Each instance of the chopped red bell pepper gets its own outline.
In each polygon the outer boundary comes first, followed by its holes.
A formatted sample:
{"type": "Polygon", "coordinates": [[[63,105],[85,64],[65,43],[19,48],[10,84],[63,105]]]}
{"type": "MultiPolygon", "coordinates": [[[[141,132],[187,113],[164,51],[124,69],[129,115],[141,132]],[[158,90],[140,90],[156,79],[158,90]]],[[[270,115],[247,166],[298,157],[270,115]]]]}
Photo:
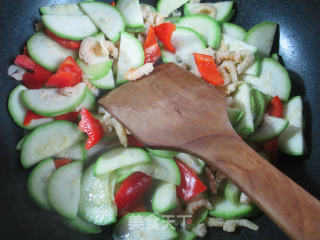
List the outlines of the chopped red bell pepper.
{"type": "Polygon", "coordinates": [[[35,68],[33,73],[26,73],[23,75],[22,84],[28,88],[31,89],[39,89],[43,86],[50,76],[51,74],[51,72],[47,70],[40,66],[41,65],[36,64],[35,68]]]}
{"type": "Polygon", "coordinates": [[[166,48],[168,50],[173,53],[175,53],[175,48],[171,42],[172,33],[176,30],[176,25],[172,23],[168,23],[167,21],[167,23],[163,23],[159,25],[154,28],[155,32],[155,33],[158,38],[166,48]]]}
{"type": "Polygon", "coordinates": [[[154,63],[161,57],[161,53],[159,45],[157,41],[156,35],[153,26],[150,26],[146,40],[144,43],[145,62],[146,63],[154,63]]]}
{"type": "Polygon", "coordinates": [[[23,124],[25,126],[27,126],[31,124],[32,120],[40,119],[44,118],[48,118],[46,117],[35,113],[30,110],[28,110],[25,116],[23,124]]]}
{"type": "Polygon", "coordinates": [[[224,83],[224,79],[223,78],[219,72],[216,65],[214,60],[212,56],[203,54],[195,53],[193,53],[196,64],[199,71],[203,79],[210,83],[214,85],[220,85],[224,83]]]}
{"type": "Polygon", "coordinates": [[[110,5],[115,6],[116,4],[114,0],[113,3],[112,1],[110,5]]]}
{"type": "Polygon", "coordinates": [[[81,120],[79,123],[79,127],[81,131],[85,132],[88,136],[88,138],[85,147],[87,149],[89,149],[99,142],[103,135],[103,129],[101,124],[99,120],[94,117],[86,108],[82,108],[80,114],[81,112],[81,120]]]}
{"type": "Polygon", "coordinates": [[[47,82],[46,81],[46,86],[56,87],[61,88],[66,87],[73,86],[79,83],[80,81],[80,80],[75,73],[71,72],[67,72],[61,71],[63,72],[58,72],[50,76],[47,82]]]}
{"type": "Polygon", "coordinates": [[[133,206],[128,209],[123,209],[119,211],[118,212],[118,217],[121,218],[127,214],[129,213],[142,212],[146,212],[147,210],[147,209],[144,203],[141,200],[133,206]]]}
{"type": "Polygon", "coordinates": [[[268,114],[275,117],[280,118],[282,117],[283,109],[283,108],[280,98],[278,96],[274,96],[276,97],[273,97],[270,103],[270,106],[268,110],[268,114]]]}
{"type": "Polygon", "coordinates": [[[61,115],[55,117],[56,120],[63,120],[72,122],[76,122],[78,118],[79,112],[71,112],[61,115]]]}
{"type": "Polygon", "coordinates": [[[15,58],[14,63],[15,64],[26,69],[27,70],[34,71],[35,69],[36,64],[29,56],[25,55],[19,55],[15,58]]]}
{"type": "Polygon", "coordinates": [[[207,188],[198,177],[196,173],[188,166],[185,163],[178,159],[176,159],[176,162],[178,166],[180,172],[181,180],[180,186],[176,187],[178,196],[186,201],[190,199],[194,196],[199,194],[207,190],[207,188]]]}
{"type": "Polygon", "coordinates": [[[72,56],[68,56],[60,65],[57,71],[58,72],[63,72],[61,71],[70,72],[76,73],[76,74],[81,76],[82,74],[82,70],[76,62],[72,56]]]}
{"type": "Polygon", "coordinates": [[[60,159],[54,160],[54,162],[56,169],[57,169],[68,164],[72,162],[73,161],[69,158],[62,158],[60,159]]]}
{"type": "Polygon", "coordinates": [[[144,147],[146,146],[137,139],[137,138],[132,135],[129,135],[128,133],[127,137],[128,141],[128,145],[132,147],[144,147]]]}
{"type": "Polygon", "coordinates": [[[135,172],[132,174],[123,181],[118,191],[115,196],[115,200],[117,207],[118,211],[127,210],[133,207],[143,196],[149,188],[150,187],[152,182],[152,178],[144,173],[142,172],[135,172]]]}
{"type": "Polygon", "coordinates": [[[64,47],[69,49],[76,50],[80,48],[80,46],[81,42],[79,41],[70,40],[62,38],[56,35],[46,28],[45,30],[44,30],[47,35],[59,44],[64,47]]]}

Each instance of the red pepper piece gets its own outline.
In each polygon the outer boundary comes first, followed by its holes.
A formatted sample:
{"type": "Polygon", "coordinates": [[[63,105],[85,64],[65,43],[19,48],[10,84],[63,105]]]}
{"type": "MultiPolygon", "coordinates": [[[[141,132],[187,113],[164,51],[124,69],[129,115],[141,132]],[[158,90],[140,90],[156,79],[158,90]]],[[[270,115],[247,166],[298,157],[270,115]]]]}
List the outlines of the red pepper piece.
{"type": "Polygon", "coordinates": [[[216,85],[220,85],[224,83],[224,80],[220,74],[218,70],[214,60],[212,56],[203,54],[193,53],[195,61],[197,65],[197,67],[203,79],[212,84],[218,86],[216,85]]]}
{"type": "Polygon", "coordinates": [[[128,143],[129,146],[136,147],[144,147],[146,146],[142,143],[136,138],[132,135],[127,135],[128,143]]]}
{"type": "Polygon", "coordinates": [[[57,71],[58,72],[64,71],[67,72],[71,72],[76,73],[76,74],[81,76],[82,75],[82,71],[81,69],[76,62],[72,56],[68,56],[60,65],[57,71]]]}
{"type": "Polygon", "coordinates": [[[133,206],[128,209],[123,209],[118,212],[118,217],[121,218],[125,216],[125,215],[129,213],[142,212],[147,212],[147,209],[144,203],[141,200],[133,206]]]}
{"type": "Polygon", "coordinates": [[[47,81],[51,74],[51,72],[47,70],[40,66],[41,65],[36,64],[35,68],[33,73],[24,73],[22,81],[23,85],[30,89],[40,89],[45,83],[47,81]]]}
{"type": "Polygon", "coordinates": [[[155,32],[155,33],[158,38],[166,48],[168,50],[173,53],[175,53],[175,47],[172,45],[171,40],[172,34],[176,29],[176,25],[172,23],[162,23],[154,28],[155,32]]]}
{"type": "Polygon", "coordinates": [[[14,65],[15,64],[26,69],[27,70],[34,71],[36,64],[29,56],[25,55],[18,55],[14,61],[14,65]]]}
{"type": "Polygon", "coordinates": [[[146,40],[144,43],[145,62],[146,63],[154,63],[161,57],[161,53],[159,45],[157,41],[155,32],[153,26],[150,26],[146,40]]]}
{"type": "Polygon", "coordinates": [[[63,72],[59,72],[52,75],[50,77],[46,83],[46,86],[56,87],[61,88],[66,87],[73,86],[79,83],[80,81],[80,80],[75,73],[71,72],[65,72],[61,71],[63,72]]]}
{"type": "Polygon", "coordinates": [[[47,35],[59,44],[64,47],[69,49],[76,50],[80,48],[80,46],[81,42],[79,41],[70,40],[62,38],[56,35],[49,30],[47,29],[44,30],[47,35]]]}
{"type": "Polygon", "coordinates": [[[64,120],[72,122],[76,122],[78,118],[79,112],[71,112],[61,115],[55,117],[56,120],[64,120]]]}
{"type": "Polygon", "coordinates": [[[25,116],[23,124],[25,126],[27,126],[31,124],[32,120],[40,119],[44,118],[48,118],[46,117],[35,113],[30,110],[28,110],[25,116]]]}
{"type": "Polygon", "coordinates": [[[123,181],[118,191],[115,196],[115,200],[117,207],[118,211],[127,210],[133,207],[143,196],[149,188],[150,187],[152,182],[152,178],[144,173],[142,172],[135,172],[132,174],[123,181]]]}
{"type": "Polygon", "coordinates": [[[94,117],[86,108],[82,108],[80,114],[81,112],[81,120],[79,123],[79,127],[81,131],[85,132],[88,136],[88,138],[85,147],[87,149],[89,149],[99,142],[103,135],[103,129],[99,120],[95,118],[94,117]]]}
{"type": "Polygon", "coordinates": [[[110,5],[115,6],[116,4],[114,0],[113,3],[112,1],[110,5]]]}
{"type": "Polygon", "coordinates": [[[177,186],[177,194],[178,196],[186,201],[190,199],[194,196],[197,195],[202,192],[206,191],[207,188],[201,181],[198,177],[196,173],[183,162],[181,160],[177,159],[176,158],[176,162],[178,166],[180,173],[181,177],[181,181],[180,186],[177,186]]]}
{"type": "Polygon", "coordinates": [[[274,96],[276,97],[273,97],[270,103],[270,106],[268,110],[268,114],[275,117],[280,118],[282,117],[283,109],[283,107],[280,99],[279,96],[274,96]]]}
{"type": "Polygon", "coordinates": [[[73,161],[69,158],[64,158],[60,159],[54,160],[54,162],[56,169],[57,169],[68,164],[72,162],[73,161]]]}

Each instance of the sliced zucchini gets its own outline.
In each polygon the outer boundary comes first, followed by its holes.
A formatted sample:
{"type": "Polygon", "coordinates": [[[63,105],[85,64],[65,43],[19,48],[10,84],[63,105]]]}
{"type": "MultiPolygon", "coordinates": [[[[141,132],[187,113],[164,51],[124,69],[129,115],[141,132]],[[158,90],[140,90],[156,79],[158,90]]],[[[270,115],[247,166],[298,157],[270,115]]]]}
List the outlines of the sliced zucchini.
{"type": "Polygon", "coordinates": [[[235,205],[239,204],[240,200],[240,198],[241,190],[233,183],[229,180],[228,180],[224,190],[224,194],[225,198],[233,204],[235,205]]]}
{"type": "Polygon", "coordinates": [[[266,114],[262,123],[261,127],[257,129],[254,133],[247,138],[248,141],[255,142],[265,142],[274,138],[278,136],[288,127],[289,121],[284,119],[280,118],[273,117],[266,114]]]}
{"type": "Polygon", "coordinates": [[[163,62],[165,63],[172,62],[178,64],[181,60],[182,59],[178,59],[177,55],[166,50],[162,48],[161,49],[161,57],[163,62]]]}
{"type": "Polygon", "coordinates": [[[98,178],[94,174],[94,165],[92,165],[86,169],[82,175],[81,184],[79,210],[78,215],[86,221],[100,226],[103,225],[111,224],[117,221],[117,208],[114,202],[114,187],[115,183],[112,175],[108,174],[98,178]]]}
{"type": "Polygon", "coordinates": [[[168,221],[164,219],[160,216],[150,212],[141,212],[139,213],[130,213],[124,216],[116,225],[113,230],[113,238],[116,240],[137,239],[146,240],[152,239],[157,240],[170,240],[177,239],[178,235],[174,228],[168,221]],[[138,221],[135,219],[139,219],[139,225],[132,224],[132,222],[138,221]],[[150,223],[155,224],[153,225],[158,227],[150,227],[150,223]]]}
{"type": "Polygon", "coordinates": [[[263,57],[268,57],[270,54],[273,43],[274,38],[277,26],[277,23],[271,22],[264,22],[255,26],[249,30],[245,38],[245,42],[246,42],[251,45],[257,47],[259,50],[259,54],[263,57]]]}
{"type": "Polygon", "coordinates": [[[144,51],[141,43],[132,35],[128,33],[122,31],[121,35],[119,57],[117,68],[117,78],[116,82],[117,84],[121,84],[127,81],[127,79],[125,79],[125,75],[128,70],[132,68],[136,68],[139,67],[144,64],[144,51]]]}
{"type": "Polygon", "coordinates": [[[26,136],[25,136],[23,137],[19,140],[19,141],[16,146],[16,150],[21,150],[23,142],[24,142],[26,136]]]}
{"type": "Polygon", "coordinates": [[[37,128],[25,137],[25,139],[22,145],[21,154],[21,162],[24,168],[28,168],[32,166],[38,162],[49,157],[53,156],[66,149],[72,146],[78,142],[83,138],[83,133],[79,130],[77,125],[73,123],[66,121],[59,120],[45,124],[37,128]]]}
{"type": "Polygon", "coordinates": [[[149,152],[154,155],[165,158],[171,158],[177,155],[178,153],[178,152],[166,150],[160,150],[147,148],[148,152],[149,152]]]}
{"type": "Polygon", "coordinates": [[[256,76],[254,77],[259,77],[261,72],[261,60],[257,60],[257,58],[254,63],[244,72],[244,74],[249,75],[256,76]]]}
{"type": "Polygon", "coordinates": [[[43,67],[51,71],[57,70],[60,64],[69,56],[75,57],[75,52],[69,49],[63,47],[42,32],[37,32],[28,40],[27,45],[28,51],[32,59],[37,63],[43,67]]]}
{"type": "Polygon", "coordinates": [[[228,48],[230,51],[245,50],[251,51],[252,53],[256,55],[258,51],[258,48],[250,45],[242,41],[240,41],[229,36],[225,34],[222,34],[222,38],[224,42],[228,47],[228,48]]]}
{"type": "Polygon", "coordinates": [[[165,22],[177,23],[179,21],[180,17],[166,17],[165,20],[165,22]]]}
{"type": "Polygon", "coordinates": [[[63,166],[56,170],[51,176],[48,182],[48,199],[53,209],[58,213],[64,217],[71,219],[76,219],[79,206],[80,196],[80,183],[82,168],[82,162],[76,161],[63,166]]]}
{"type": "Polygon", "coordinates": [[[271,56],[271,58],[279,62],[279,57],[277,53],[273,53],[271,56]]]}
{"type": "Polygon", "coordinates": [[[46,210],[52,210],[52,208],[49,202],[47,192],[47,187],[48,181],[51,175],[56,169],[54,162],[52,158],[47,158],[49,159],[44,160],[37,165],[32,171],[28,179],[27,186],[28,192],[30,196],[37,205],[42,208],[46,210]]]}
{"type": "Polygon", "coordinates": [[[233,127],[236,126],[243,117],[245,112],[240,109],[228,107],[227,109],[227,113],[229,118],[229,120],[233,127]]]}
{"type": "Polygon", "coordinates": [[[141,148],[129,148],[120,147],[113,149],[101,155],[98,159],[95,165],[95,172],[96,176],[101,176],[105,174],[121,168],[131,166],[136,164],[147,163],[151,161],[151,159],[148,153],[141,148]]]}
{"type": "Polygon", "coordinates": [[[209,211],[210,216],[227,219],[243,218],[248,217],[254,213],[256,209],[257,208],[253,205],[243,204],[234,204],[232,203],[227,199],[223,197],[219,196],[215,196],[213,199],[212,204],[213,209],[209,211]]]}
{"type": "Polygon", "coordinates": [[[176,155],[176,159],[177,158],[182,161],[186,164],[198,174],[201,174],[203,171],[204,165],[205,167],[205,163],[204,161],[189,154],[185,153],[180,153],[176,155]]]}
{"type": "Polygon", "coordinates": [[[46,28],[47,28],[56,35],[60,37],[65,39],[76,40],[81,40],[98,32],[97,28],[92,22],[88,16],[84,15],[75,16],[57,15],[43,15],[41,18],[46,28]]]}
{"type": "Polygon", "coordinates": [[[77,59],[77,63],[82,70],[86,75],[89,81],[94,80],[98,80],[104,77],[106,77],[111,69],[112,64],[113,62],[112,60],[108,60],[103,62],[91,65],[86,64],[85,62],[80,59],[77,59]]]}
{"type": "Polygon", "coordinates": [[[140,7],[145,9],[149,12],[157,12],[156,8],[152,5],[151,4],[141,3],[140,2],[140,7]]]}
{"type": "Polygon", "coordinates": [[[116,4],[116,6],[120,11],[121,12],[126,24],[126,27],[130,28],[134,28],[139,29],[144,28],[144,23],[141,9],[140,7],[139,0],[118,0],[116,4]]]}
{"type": "Polygon", "coordinates": [[[42,89],[35,89],[25,90],[21,93],[21,97],[24,104],[28,109],[34,112],[43,116],[53,117],[67,113],[72,111],[82,103],[86,96],[86,86],[84,83],[80,83],[72,87],[67,87],[62,89],[58,88],[42,89]]]}
{"type": "Polygon", "coordinates": [[[76,106],[75,111],[79,112],[82,108],[85,108],[89,110],[90,111],[94,111],[96,108],[96,102],[95,97],[92,92],[88,89],[87,89],[85,98],[84,99],[81,104],[77,107],[76,106]]]}
{"type": "Polygon", "coordinates": [[[192,29],[200,34],[206,41],[207,45],[208,45],[213,48],[217,48],[220,44],[221,38],[221,32],[220,27],[216,20],[208,16],[197,14],[195,15],[187,16],[180,19],[176,24],[177,26],[186,27],[192,28],[192,29]]]}
{"type": "Polygon", "coordinates": [[[244,41],[245,38],[247,33],[243,28],[235,24],[231,23],[223,23],[222,28],[222,32],[228,36],[230,36],[232,38],[236,39],[240,41],[244,41]]]}
{"type": "Polygon", "coordinates": [[[46,6],[40,7],[40,10],[41,14],[46,15],[58,15],[75,16],[82,15],[84,14],[76,3],[72,3],[72,4],[55,5],[51,6],[46,6]]]}
{"type": "Polygon", "coordinates": [[[279,63],[273,59],[269,58],[264,58],[262,61],[260,78],[258,78],[248,75],[244,75],[243,80],[250,84],[261,92],[265,94],[269,95],[273,97],[278,95],[282,101],[287,101],[289,97],[291,89],[291,83],[289,75],[286,69],[279,63]]]}
{"type": "Polygon", "coordinates": [[[12,90],[9,96],[8,103],[8,109],[11,116],[14,121],[17,125],[21,127],[29,130],[46,123],[53,121],[53,119],[51,118],[33,119],[31,122],[28,126],[24,126],[23,123],[27,112],[26,108],[22,102],[21,98],[21,94],[24,90],[28,89],[22,85],[18,85],[15,89],[12,90]]]}
{"type": "Polygon", "coordinates": [[[69,158],[73,160],[85,161],[87,157],[86,149],[85,148],[83,143],[78,143],[73,146],[70,146],[72,147],[66,149],[55,155],[55,157],[60,158],[69,158]]]}
{"type": "Polygon", "coordinates": [[[264,117],[266,108],[266,104],[264,96],[260,93],[261,92],[255,89],[252,89],[251,91],[255,104],[255,110],[254,125],[255,129],[260,126],[261,123],[264,117]]]}
{"type": "Polygon", "coordinates": [[[100,226],[95,225],[85,221],[82,218],[78,217],[75,219],[62,218],[62,223],[71,230],[82,233],[89,234],[98,234],[102,232],[100,226]]]}
{"type": "Polygon", "coordinates": [[[145,29],[145,27],[133,28],[126,27],[126,32],[133,33],[142,33],[145,29]]]}
{"type": "Polygon", "coordinates": [[[184,5],[189,0],[159,0],[156,7],[158,12],[163,14],[167,16],[175,10],[184,5]]]}
{"type": "Polygon", "coordinates": [[[125,29],[125,23],[123,19],[122,15],[118,9],[114,7],[107,3],[97,2],[94,1],[90,2],[80,2],[79,5],[82,10],[87,14],[96,25],[112,42],[116,42],[120,36],[120,32],[125,29]]]}
{"type": "Polygon", "coordinates": [[[289,121],[289,125],[285,130],[279,137],[279,142],[280,150],[285,153],[290,155],[294,155],[298,156],[306,154],[307,150],[306,149],[306,145],[305,140],[303,134],[303,127],[304,129],[303,122],[304,122],[303,117],[303,105],[302,100],[300,96],[295,96],[297,97],[292,98],[288,103],[284,105],[283,110],[283,117],[289,121]]]}
{"type": "Polygon", "coordinates": [[[89,80],[92,85],[100,89],[111,89],[115,88],[115,82],[112,69],[110,69],[108,74],[105,76],[99,79],[93,80],[89,80]]]}
{"type": "Polygon", "coordinates": [[[171,183],[164,182],[159,185],[155,191],[153,196],[152,199],[152,207],[153,211],[160,213],[164,213],[170,211],[174,209],[178,206],[178,203],[176,191],[176,185],[171,183]]]}

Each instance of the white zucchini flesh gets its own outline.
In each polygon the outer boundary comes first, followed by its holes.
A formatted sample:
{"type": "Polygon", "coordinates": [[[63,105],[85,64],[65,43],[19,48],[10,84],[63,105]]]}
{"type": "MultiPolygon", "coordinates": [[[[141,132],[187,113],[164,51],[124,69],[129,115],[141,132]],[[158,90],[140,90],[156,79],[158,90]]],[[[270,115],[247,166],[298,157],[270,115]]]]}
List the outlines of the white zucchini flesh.
{"type": "Polygon", "coordinates": [[[48,199],[53,209],[58,213],[64,217],[71,219],[76,219],[79,206],[80,196],[80,182],[82,170],[82,162],[76,161],[63,166],[56,170],[51,176],[48,183],[48,199]]]}
{"type": "Polygon", "coordinates": [[[300,96],[295,96],[297,97],[292,98],[288,103],[284,104],[283,111],[283,117],[289,121],[289,126],[285,130],[279,137],[279,142],[280,150],[285,153],[291,155],[303,155],[307,152],[306,145],[303,133],[303,104],[302,100],[300,96]]]}
{"type": "Polygon", "coordinates": [[[64,218],[61,220],[63,224],[71,230],[82,233],[89,234],[98,234],[102,232],[100,226],[95,225],[91,223],[84,221],[82,218],[78,217],[75,219],[70,219],[64,218]]]}
{"type": "Polygon", "coordinates": [[[50,6],[46,6],[40,7],[40,10],[41,14],[46,15],[60,15],[73,16],[84,15],[84,14],[76,3],[73,3],[71,4],[56,5],[50,6]]]}
{"type": "Polygon", "coordinates": [[[246,50],[251,51],[252,53],[256,55],[258,51],[258,48],[250,45],[242,41],[240,41],[229,36],[225,34],[222,34],[222,39],[227,46],[229,51],[246,50]]]}
{"type": "Polygon", "coordinates": [[[116,225],[113,230],[113,239],[118,240],[125,240],[134,239],[147,240],[151,239],[156,240],[170,240],[177,239],[178,235],[173,226],[166,220],[160,216],[150,212],[141,212],[139,213],[130,213],[124,216],[116,225]],[[132,222],[138,221],[135,219],[139,219],[139,225],[132,225],[132,222]],[[150,223],[154,223],[156,227],[149,227],[150,223]]]}
{"type": "Polygon", "coordinates": [[[254,63],[244,72],[244,74],[249,75],[256,76],[254,77],[259,77],[261,72],[261,61],[256,59],[254,63]]]}
{"type": "Polygon", "coordinates": [[[126,27],[131,28],[144,28],[144,23],[142,13],[140,6],[139,0],[118,0],[116,4],[116,6],[120,11],[121,12],[126,24],[126,27]]]}
{"type": "Polygon", "coordinates": [[[235,107],[244,111],[244,116],[236,126],[235,128],[238,133],[239,134],[244,137],[246,137],[254,132],[254,123],[253,121],[254,117],[254,113],[252,109],[251,92],[251,87],[247,84],[243,84],[241,85],[240,85],[234,97],[235,107]]]}
{"type": "Polygon", "coordinates": [[[113,42],[115,42],[119,39],[121,31],[125,30],[125,23],[123,19],[122,15],[118,9],[114,7],[107,3],[97,2],[83,2],[79,3],[80,8],[85,12],[96,25],[107,37],[109,39],[113,42]]]}
{"type": "Polygon", "coordinates": [[[85,108],[89,110],[90,111],[94,111],[96,107],[96,101],[95,97],[91,92],[89,89],[87,89],[85,98],[79,106],[75,108],[75,111],[79,112],[82,108],[85,108]]]}
{"type": "Polygon", "coordinates": [[[163,14],[167,16],[175,10],[182,6],[183,5],[187,2],[189,1],[187,0],[159,0],[156,7],[158,12],[163,14]]]}
{"type": "Polygon", "coordinates": [[[83,143],[78,143],[73,146],[70,146],[72,147],[66,149],[55,155],[56,158],[69,158],[73,160],[85,161],[87,156],[86,151],[86,150],[83,143]]]}
{"type": "Polygon", "coordinates": [[[28,89],[23,85],[19,85],[10,93],[8,101],[8,109],[11,116],[15,123],[19,126],[26,129],[30,130],[43,124],[53,121],[53,118],[48,118],[36,119],[32,120],[30,124],[28,126],[24,126],[23,124],[27,111],[27,109],[22,102],[21,97],[22,90],[23,91],[28,89]]]}
{"type": "Polygon", "coordinates": [[[206,41],[207,45],[213,48],[217,48],[220,44],[221,38],[221,32],[220,27],[216,20],[208,16],[204,15],[196,14],[198,15],[192,15],[181,18],[176,24],[177,26],[188,27],[199,33],[206,41]]]}
{"type": "Polygon", "coordinates": [[[176,208],[177,207],[177,203],[176,186],[175,184],[164,182],[159,185],[155,191],[153,196],[152,199],[152,207],[153,211],[160,213],[164,213],[172,210],[176,208]]]}
{"type": "Polygon", "coordinates": [[[240,41],[244,41],[245,38],[247,33],[243,28],[235,24],[231,23],[223,23],[222,28],[222,32],[227,35],[231,37],[240,41]]]}
{"type": "Polygon", "coordinates": [[[258,78],[248,75],[244,75],[243,80],[250,84],[261,92],[268,95],[273,96],[271,97],[279,96],[282,101],[287,101],[289,97],[291,89],[291,83],[289,75],[287,71],[280,63],[273,59],[269,58],[263,58],[261,65],[261,70],[260,77],[258,78]]]}
{"type": "Polygon", "coordinates": [[[105,76],[99,79],[93,80],[89,80],[92,85],[100,89],[111,89],[115,88],[115,82],[112,69],[110,69],[108,74],[105,76]]]}
{"type": "Polygon", "coordinates": [[[60,64],[69,56],[75,57],[75,52],[69,49],[63,47],[42,32],[37,32],[28,40],[27,45],[28,51],[32,59],[37,63],[43,67],[51,71],[57,70],[60,64]]]}
{"type": "Polygon", "coordinates": [[[21,162],[24,168],[28,168],[32,166],[38,162],[49,157],[51,157],[68,148],[82,140],[83,134],[78,128],[76,124],[66,121],[59,120],[45,124],[37,128],[25,137],[25,139],[22,145],[21,154],[21,162]]]}
{"type": "Polygon", "coordinates": [[[120,168],[131,166],[137,164],[146,163],[151,161],[149,154],[141,148],[129,148],[120,147],[113,149],[101,155],[98,159],[95,165],[95,172],[96,176],[101,176],[107,173],[109,173],[120,168]]]}
{"type": "Polygon", "coordinates": [[[251,142],[265,142],[274,138],[278,136],[288,127],[289,121],[285,119],[279,118],[274,117],[267,114],[264,117],[261,127],[259,128],[251,135],[245,140],[247,140],[251,142]]]}
{"type": "Polygon", "coordinates": [[[86,86],[84,83],[80,83],[72,87],[68,87],[60,89],[59,88],[37,89],[23,90],[21,97],[23,102],[26,107],[34,112],[43,116],[53,117],[73,111],[77,107],[82,103],[86,96],[86,86]]]}
{"type": "Polygon", "coordinates": [[[92,22],[88,16],[84,15],[75,16],[53,15],[43,15],[41,18],[46,28],[47,28],[56,35],[62,38],[72,40],[81,40],[98,32],[97,28],[92,22]]]}
{"type": "Polygon", "coordinates": [[[28,179],[27,186],[28,192],[30,196],[38,206],[44,209],[49,211],[53,209],[52,208],[48,199],[47,190],[47,186],[49,178],[56,169],[54,162],[52,158],[47,158],[49,159],[44,160],[37,165],[32,171],[28,179]]]}
{"type": "Polygon", "coordinates": [[[201,174],[203,171],[204,165],[205,167],[205,163],[204,161],[189,154],[185,153],[180,153],[176,155],[176,159],[177,158],[182,161],[186,164],[198,174],[201,174]]]}
{"type": "Polygon", "coordinates": [[[270,54],[273,43],[276,30],[277,26],[277,23],[271,22],[264,22],[255,26],[249,30],[245,38],[245,42],[258,48],[259,50],[259,54],[263,57],[268,57],[270,54]]]}
{"type": "Polygon", "coordinates": [[[117,84],[121,84],[127,81],[128,80],[124,77],[127,72],[127,71],[133,68],[137,68],[143,65],[145,57],[144,56],[144,51],[142,45],[132,34],[124,32],[122,32],[120,41],[119,58],[117,66],[117,75],[116,82],[117,84]]]}
{"type": "Polygon", "coordinates": [[[76,59],[77,63],[82,70],[85,74],[89,81],[92,80],[97,80],[107,76],[111,69],[113,62],[113,61],[108,59],[99,63],[94,64],[90,65],[87,64],[83,61],[79,59],[76,59]]]}
{"type": "Polygon", "coordinates": [[[81,182],[80,201],[78,214],[82,218],[87,222],[101,226],[104,225],[111,224],[117,221],[117,208],[114,202],[114,188],[115,182],[112,175],[108,174],[101,177],[95,177],[94,172],[94,165],[92,165],[86,169],[82,175],[81,182]]]}

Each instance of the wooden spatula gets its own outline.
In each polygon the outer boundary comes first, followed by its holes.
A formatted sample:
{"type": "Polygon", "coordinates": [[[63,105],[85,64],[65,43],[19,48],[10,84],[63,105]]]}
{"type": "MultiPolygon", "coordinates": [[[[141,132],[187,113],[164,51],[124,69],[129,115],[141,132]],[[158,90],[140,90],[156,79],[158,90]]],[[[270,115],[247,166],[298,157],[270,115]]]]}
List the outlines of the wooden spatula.
{"type": "Polygon", "coordinates": [[[209,164],[220,170],[245,192],[277,225],[293,239],[306,240],[320,239],[320,202],[262,158],[245,143],[236,133],[229,122],[226,110],[226,99],[219,91],[199,78],[174,64],[163,64],[156,68],[152,74],[134,82],[130,82],[116,89],[103,98],[98,102],[113,116],[126,126],[135,136],[145,144],[153,148],[181,151],[190,153],[204,160],[209,164]]]}

